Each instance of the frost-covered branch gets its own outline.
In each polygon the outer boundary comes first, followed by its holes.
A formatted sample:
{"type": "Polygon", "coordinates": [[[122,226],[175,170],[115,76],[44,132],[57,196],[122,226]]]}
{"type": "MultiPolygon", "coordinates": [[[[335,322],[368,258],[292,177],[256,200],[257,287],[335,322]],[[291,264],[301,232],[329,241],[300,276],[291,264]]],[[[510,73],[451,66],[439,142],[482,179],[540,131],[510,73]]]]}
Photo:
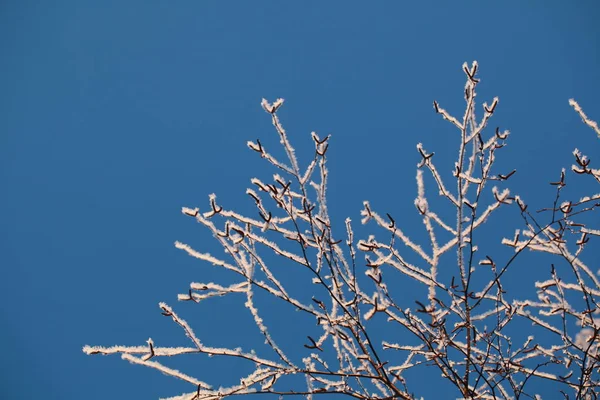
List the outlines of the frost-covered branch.
{"type": "MultiPolygon", "coordinates": [[[[309,400],[318,395],[340,394],[359,399],[417,399],[422,388],[411,383],[409,370],[435,371],[457,391],[447,397],[470,399],[539,398],[530,382],[543,381],[579,399],[592,398],[600,387],[600,336],[599,307],[600,283],[593,264],[583,258],[585,247],[600,235],[600,228],[586,218],[600,207],[600,194],[591,194],[578,200],[560,201],[566,178],[563,170],[552,206],[533,214],[521,196],[512,195],[507,185],[516,170],[497,171],[496,162],[508,142],[509,132],[488,128],[500,100],[477,105],[478,63],[463,64],[465,112],[457,118],[434,101],[434,110],[457,131],[455,164],[446,166],[419,142],[414,205],[423,227],[401,226],[405,216],[378,211],[365,200],[361,223],[374,225],[384,236],[361,233],[358,241],[349,217],[339,234],[329,213],[327,192],[329,177],[327,158],[331,137],[310,133],[315,149],[304,168],[278,115],[284,99],[261,103],[271,120],[286,160],[275,157],[259,139],[247,145],[277,172],[270,178],[254,177],[245,193],[254,210],[248,215],[230,209],[211,194],[205,209],[184,207],[181,211],[210,232],[221,251],[207,252],[178,241],[174,245],[188,255],[229,273],[229,283],[193,282],[177,298],[202,307],[224,296],[240,296],[253,322],[251,329],[236,320],[235,330],[260,337],[266,345],[257,349],[211,347],[203,339],[205,331],[198,331],[164,302],[159,305],[164,315],[181,328],[191,347],[157,347],[150,338],[144,346],[84,346],[85,354],[120,354],[124,360],[154,369],[191,384],[188,392],[169,399],[218,399],[243,395],[303,396],[309,400]],[[159,358],[191,354],[246,360],[252,372],[208,383],[188,373],[164,365],[159,358]],[[540,268],[520,262],[525,251],[543,252],[558,258],[557,265],[548,266],[549,275],[532,286],[536,298],[511,290],[514,283],[506,278],[513,268],[540,268]],[[274,301],[286,305],[311,322],[303,328],[304,342],[292,345],[270,324],[274,301]],[[489,243],[502,241],[481,228],[515,208],[525,223],[512,238],[503,239],[504,253],[489,243]],[[300,274],[292,286],[285,274],[292,269],[300,274]],[[519,336],[525,323],[534,333],[519,336]],[[435,183],[428,188],[425,178],[429,173],[435,183]],[[379,331],[382,321],[391,329],[379,331]],[[439,172],[451,168],[451,177],[439,172]],[[540,222],[543,215],[550,215],[549,221],[540,222]]],[[[600,182],[600,172],[576,149],[572,171],[600,182]]],[[[587,125],[600,134],[596,123],[588,119],[574,100],[569,101],[587,125]]]]}

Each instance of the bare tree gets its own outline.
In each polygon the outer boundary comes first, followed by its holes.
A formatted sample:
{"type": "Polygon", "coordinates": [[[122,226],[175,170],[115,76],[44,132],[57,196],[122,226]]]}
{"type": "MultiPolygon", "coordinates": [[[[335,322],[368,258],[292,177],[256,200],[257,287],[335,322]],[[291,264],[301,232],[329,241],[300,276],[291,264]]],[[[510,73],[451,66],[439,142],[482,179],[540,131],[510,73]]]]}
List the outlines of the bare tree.
{"type": "MultiPolygon", "coordinates": [[[[86,354],[121,354],[124,360],[149,367],[191,383],[190,392],[169,399],[219,399],[235,395],[258,394],[314,396],[328,394],[342,394],[361,399],[414,399],[421,391],[406,378],[412,368],[432,367],[457,389],[451,397],[470,399],[542,398],[530,390],[532,380],[544,380],[556,385],[565,398],[596,399],[600,382],[598,300],[600,292],[599,279],[582,258],[584,248],[600,231],[584,224],[600,204],[600,195],[591,195],[576,201],[562,201],[567,173],[562,170],[552,207],[530,213],[525,199],[502,187],[516,171],[494,171],[494,165],[509,136],[510,132],[486,128],[498,105],[498,98],[483,104],[481,118],[476,117],[477,62],[462,65],[467,80],[464,89],[465,113],[457,119],[434,101],[434,111],[450,123],[458,133],[458,155],[451,178],[438,171],[433,154],[421,144],[416,145],[421,158],[416,174],[417,196],[414,203],[427,233],[427,243],[416,243],[390,213],[379,214],[368,202],[364,202],[362,224],[374,224],[381,234],[356,241],[350,219],[346,220],[344,237],[334,235],[327,200],[329,138],[312,133],[315,155],[307,167],[302,169],[277,113],[284,101],[261,102],[277,133],[288,160],[279,160],[258,140],[247,145],[280,172],[268,182],[255,178],[246,193],[255,204],[259,217],[246,216],[220,205],[215,195],[210,195],[208,211],[184,207],[182,211],[210,230],[225,252],[223,259],[198,251],[179,241],[174,244],[192,256],[235,273],[238,279],[226,286],[215,283],[192,283],[188,292],[180,295],[178,300],[200,302],[213,297],[237,293],[246,296],[246,307],[271,351],[261,355],[253,350],[208,347],[170,306],[161,302],[162,313],[180,326],[191,342],[191,347],[158,347],[150,338],[144,346],[83,347],[86,354]],[[160,363],[160,357],[199,353],[215,356],[242,358],[255,367],[234,386],[218,388],[160,363]],[[298,359],[298,346],[290,350],[278,344],[255,302],[256,292],[280,300],[316,321],[316,326],[307,326],[304,358],[298,359]],[[518,262],[525,249],[552,254],[558,265],[547,264],[547,280],[535,283],[536,298],[512,297],[506,272],[518,262]],[[501,241],[515,252],[483,252],[481,229],[498,209],[516,206],[525,226],[512,238],[501,241]],[[296,295],[282,283],[277,257],[311,275],[302,294],[296,295]],[[372,339],[386,336],[387,331],[375,326],[377,321],[396,326],[408,334],[404,343],[372,339]],[[405,301],[405,286],[393,282],[394,275],[423,288],[424,297],[405,301]],[[434,203],[425,191],[424,174],[431,174],[436,199],[434,203]],[[536,332],[520,338],[513,326],[536,332]],[[301,375],[303,381],[289,379],[301,375]]],[[[600,170],[592,169],[588,158],[575,149],[572,171],[600,182],[600,170]]],[[[576,112],[600,135],[597,125],[571,100],[576,112]]],[[[485,242],[492,240],[486,232],[485,242]]]]}

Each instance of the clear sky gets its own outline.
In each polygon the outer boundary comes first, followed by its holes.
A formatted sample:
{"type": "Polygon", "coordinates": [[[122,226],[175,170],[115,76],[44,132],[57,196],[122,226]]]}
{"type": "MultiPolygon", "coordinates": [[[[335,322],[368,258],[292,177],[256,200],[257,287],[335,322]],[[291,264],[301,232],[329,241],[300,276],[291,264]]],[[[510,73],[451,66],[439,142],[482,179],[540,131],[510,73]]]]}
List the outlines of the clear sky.
{"type": "MultiPolygon", "coordinates": [[[[491,125],[511,130],[512,136],[498,166],[518,170],[510,187],[539,208],[551,204],[553,192],[547,183],[557,177],[562,166],[571,166],[571,151],[578,146],[594,159],[600,155],[598,140],[568,105],[568,98],[576,98],[591,118],[600,119],[599,3],[595,1],[460,2],[354,1],[261,2],[253,1],[4,1],[0,5],[0,269],[0,342],[3,348],[0,364],[0,397],[7,399],[148,399],[179,394],[190,387],[154,371],[112,357],[84,356],[82,345],[142,344],[150,337],[162,345],[188,345],[179,327],[160,315],[158,303],[163,300],[179,309],[208,345],[252,345],[263,341],[256,330],[235,328],[248,319],[242,298],[201,304],[177,304],[176,295],[187,291],[189,282],[220,278],[213,268],[194,260],[172,246],[177,239],[204,251],[219,252],[216,243],[197,224],[179,213],[182,206],[206,208],[208,194],[215,192],[228,208],[253,209],[244,191],[254,175],[268,179],[273,172],[245,144],[257,138],[272,148],[279,143],[259,100],[286,98],[280,117],[304,163],[313,155],[310,131],[332,135],[330,150],[330,203],[334,220],[339,223],[347,216],[358,222],[362,201],[368,198],[377,209],[414,220],[416,144],[421,141],[451,168],[456,136],[451,126],[433,112],[433,99],[455,115],[463,113],[463,61],[478,60],[480,68],[479,102],[499,95],[500,103],[491,125]]],[[[209,382],[235,383],[234,365],[206,359],[187,372],[209,382]]],[[[507,218],[496,222],[499,232],[513,232],[515,219],[507,218]]],[[[424,395],[434,399],[435,388],[424,386],[424,395]]]]}

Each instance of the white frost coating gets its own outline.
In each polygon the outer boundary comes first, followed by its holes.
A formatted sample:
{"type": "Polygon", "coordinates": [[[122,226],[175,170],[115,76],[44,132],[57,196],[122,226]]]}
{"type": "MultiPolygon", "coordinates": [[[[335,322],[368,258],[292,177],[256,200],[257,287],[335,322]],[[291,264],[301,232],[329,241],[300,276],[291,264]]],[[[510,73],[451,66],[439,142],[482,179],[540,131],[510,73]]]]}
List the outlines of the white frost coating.
{"type": "Polygon", "coordinates": [[[254,306],[253,299],[253,292],[250,287],[246,290],[247,296],[247,300],[245,305],[250,311],[254,318],[255,323],[265,338],[266,342],[289,367],[296,368],[292,362],[275,342],[269,333],[268,328],[264,325],[263,320],[258,313],[258,309],[254,306]]]}
{"type": "Polygon", "coordinates": [[[580,116],[585,124],[587,125],[595,131],[600,138],[600,129],[598,126],[597,122],[593,121],[594,120],[589,119],[577,102],[573,99],[569,99],[569,103],[580,116]]]}
{"type": "Polygon", "coordinates": [[[600,236],[600,230],[593,229],[587,228],[581,228],[581,232],[596,236],[600,236]]]}
{"type": "MultiPolygon", "coordinates": [[[[578,346],[583,349],[587,349],[590,344],[594,338],[594,333],[593,329],[589,328],[584,328],[579,332],[577,333],[575,342],[577,346],[578,346]]],[[[596,346],[597,348],[597,343],[596,346]]]]}
{"type": "MultiPolygon", "coordinates": [[[[190,286],[191,290],[201,291],[201,293],[191,293],[191,298],[197,302],[205,299],[218,296],[223,296],[229,293],[243,293],[247,290],[248,284],[247,282],[243,282],[231,285],[227,287],[212,283],[191,283],[190,286]]],[[[178,300],[190,300],[190,294],[178,294],[178,300]]]]}
{"type": "Polygon", "coordinates": [[[418,168],[416,177],[418,192],[418,197],[414,200],[415,205],[421,213],[426,213],[428,209],[428,205],[427,200],[425,197],[425,191],[423,177],[423,171],[418,168]]]}
{"type": "Polygon", "coordinates": [[[463,125],[454,117],[449,114],[446,110],[440,107],[439,107],[436,102],[437,107],[436,111],[443,116],[443,118],[449,121],[456,126],[459,130],[463,130],[463,125]]]}
{"type": "Polygon", "coordinates": [[[159,303],[160,308],[178,324],[183,328],[186,334],[199,350],[203,347],[202,345],[187,322],[179,317],[173,310],[170,306],[163,302],[159,303]]]}
{"type": "Polygon", "coordinates": [[[587,203],[593,201],[600,200],[600,194],[594,194],[594,195],[582,197],[579,201],[579,203],[587,203]]]}
{"type": "Polygon", "coordinates": [[[210,385],[197,379],[182,373],[175,369],[169,368],[157,362],[148,360],[146,361],[140,359],[129,354],[122,354],[122,358],[132,363],[147,366],[153,368],[162,372],[166,375],[172,376],[190,383],[201,388],[206,389],[211,389],[210,385]]]}
{"type": "Polygon", "coordinates": [[[454,195],[447,190],[443,181],[434,164],[431,160],[433,153],[429,154],[423,147],[421,143],[416,146],[419,152],[423,158],[421,162],[417,166],[419,169],[423,166],[427,166],[436,182],[438,186],[439,191],[439,195],[447,198],[450,202],[456,206],[458,206],[458,203],[454,195]]]}
{"type": "Polygon", "coordinates": [[[190,209],[192,208],[182,207],[182,213],[187,215],[190,216],[195,216],[198,214],[199,210],[198,208],[190,209]]]}
{"type": "Polygon", "coordinates": [[[239,268],[236,267],[221,260],[214,257],[208,253],[200,253],[191,248],[189,245],[176,241],[175,243],[175,247],[183,250],[187,252],[190,256],[209,262],[214,265],[223,267],[230,270],[234,271],[239,272],[239,268]]]}
{"type": "Polygon", "coordinates": [[[284,99],[283,98],[279,98],[272,104],[270,104],[267,100],[263,98],[261,102],[261,105],[266,112],[271,113],[272,113],[276,112],[279,107],[284,103],[284,99]]]}
{"type": "MultiPolygon", "coordinates": [[[[149,354],[150,350],[148,346],[112,346],[108,347],[98,346],[91,346],[87,345],[83,347],[83,352],[89,355],[94,354],[102,354],[106,355],[123,353],[130,354],[149,354]]],[[[191,353],[197,353],[199,349],[188,347],[154,347],[153,349],[155,356],[172,356],[191,353]]]]}

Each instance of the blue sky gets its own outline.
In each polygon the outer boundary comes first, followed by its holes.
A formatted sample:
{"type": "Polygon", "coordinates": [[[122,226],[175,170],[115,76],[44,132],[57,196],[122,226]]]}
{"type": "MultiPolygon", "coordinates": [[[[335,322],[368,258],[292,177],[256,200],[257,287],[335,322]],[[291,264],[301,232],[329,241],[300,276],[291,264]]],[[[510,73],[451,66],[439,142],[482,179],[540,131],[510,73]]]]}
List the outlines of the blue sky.
{"type": "MultiPolygon", "coordinates": [[[[204,305],[177,304],[176,295],[187,291],[189,282],[222,278],[213,268],[192,259],[172,246],[177,239],[209,252],[218,250],[210,235],[180,213],[181,206],[206,207],[208,194],[215,192],[227,207],[252,210],[244,190],[253,176],[269,178],[273,171],[246,147],[246,141],[258,138],[273,149],[278,141],[269,118],[260,107],[260,99],[286,98],[280,117],[304,163],[312,155],[310,131],[332,135],[330,151],[330,200],[334,222],[349,216],[358,222],[362,201],[368,198],[377,209],[414,220],[416,144],[421,141],[451,169],[456,136],[451,127],[432,111],[433,99],[455,115],[463,112],[463,61],[478,60],[480,68],[479,102],[498,95],[500,103],[491,125],[512,130],[509,146],[498,162],[499,168],[517,168],[511,188],[539,207],[550,205],[554,191],[547,183],[556,178],[562,166],[569,166],[575,146],[598,158],[598,140],[566,103],[575,97],[590,117],[600,120],[600,57],[598,50],[600,8],[595,1],[465,2],[355,2],[61,1],[3,1],[0,7],[0,177],[3,189],[0,201],[0,263],[3,273],[0,285],[3,355],[0,370],[0,395],[8,399],[153,398],[178,394],[190,388],[157,372],[124,362],[118,357],[87,357],[80,351],[83,344],[142,344],[149,337],[164,344],[187,345],[180,328],[161,316],[157,303],[163,300],[181,310],[203,340],[211,344],[234,345],[241,340],[235,321],[249,322],[241,301],[225,300],[204,305]]],[[[199,365],[201,379],[237,378],[228,364],[215,360],[199,365]]],[[[494,221],[499,232],[513,232],[515,218],[494,221]]],[[[263,342],[257,332],[253,338],[242,339],[247,346],[263,342]]]]}

